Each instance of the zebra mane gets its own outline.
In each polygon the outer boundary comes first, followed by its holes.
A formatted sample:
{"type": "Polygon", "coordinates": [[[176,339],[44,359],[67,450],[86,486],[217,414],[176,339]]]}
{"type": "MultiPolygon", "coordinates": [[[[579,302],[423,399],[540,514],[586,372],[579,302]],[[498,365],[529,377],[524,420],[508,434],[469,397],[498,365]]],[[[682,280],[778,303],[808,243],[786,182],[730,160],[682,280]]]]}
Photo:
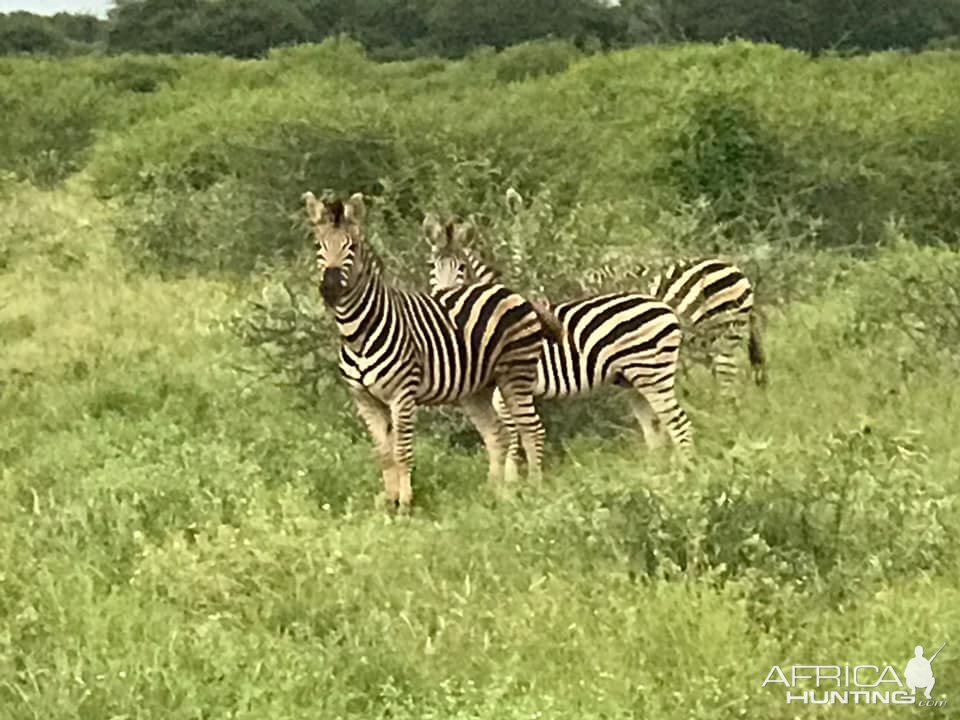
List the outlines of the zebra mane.
{"type": "Polygon", "coordinates": [[[499,278],[503,276],[503,270],[492,262],[488,262],[482,253],[476,250],[469,248],[465,248],[461,251],[463,256],[470,266],[472,271],[477,275],[486,274],[492,277],[499,278]]]}
{"type": "Polygon", "coordinates": [[[345,214],[345,206],[342,200],[338,198],[331,201],[323,201],[325,209],[330,213],[332,220],[333,227],[341,227],[345,214]]]}

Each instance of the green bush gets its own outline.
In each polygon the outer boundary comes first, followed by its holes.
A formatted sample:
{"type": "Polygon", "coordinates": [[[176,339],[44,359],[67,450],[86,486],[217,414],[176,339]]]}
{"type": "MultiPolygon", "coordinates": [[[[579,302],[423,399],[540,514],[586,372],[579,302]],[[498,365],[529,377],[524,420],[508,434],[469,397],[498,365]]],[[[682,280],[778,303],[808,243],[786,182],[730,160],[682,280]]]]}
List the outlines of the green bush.
{"type": "Polygon", "coordinates": [[[161,77],[170,78],[176,75],[174,63],[86,57],[55,60],[24,59],[0,61],[0,119],[6,131],[0,137],[0,167],[43,186],[51,186],[85,167],[95,140],[142,117],[145,100],[143,94],[126,92],[138,84],[142,90],[161,77]]]}
{"type": "Polygon", "coordinates": [[[39,74],[26,73],[0,77],[0,121],[5,129],[0,139],[0,162],[5,170],[11,170],[41,186],[52,186],[81,167],[94,140],[104,112],[105,95],[89,77],[61,77],[54,83],[45,82],[39,74]]]}
{"type": "Polygon", "coordinates": [[[664,167],[658,174],[676,187],[682,198],[689,202],[703,196],[708,197],[722,219],[745,215],[758,205],[767,205],[779,194],[787,194],[782,181],[789,173],[787,160],[776,136],[766,128],[748,102],[740,95],[723,92],[706,94],[693,100],[687,121],[678,134],[664,141],[664,167]]]}
{"type": "Polygon", "coordinates": [[[571,63],[580,57],[580,53],[574,44],[566,41],[532,41],[513,46],[504,50],[496,58],[496,77],[498,81],[506,83],[516,82],[561,73],[567,70],[571,63]]]}
{"type": "Polygon", "coordinates": [[[180,72],[174,67],[161,61],[124,59],[98,73],[95,79],[98,84],[109,85],[118,90],[142,93],[150,93],[155,92],[165,84],[172,85],[180,76],[180,72]]]}
{"type": "Polygon", "coordinates": [[[888,226],[884,244],[875,259],[849,278],[854,290],[855,310],[850,338],[863,348],[883,341],[896,349],[905,372],[912,373],[921,365],[929,363],[956,362],[960,357],[960,294],[956,281],[960,268],[960,256],[954,248],[920,247],[905,237],[901,228],[888,226]]]}
{"type": "Polygon", "coordinates": [[[151,191],[132,198],[120,236],[122,243],[153,268],[180,271],[187,269],[246,272],[254,267],[258,259],[290,257],[305,245],[301,236],[291,232],[293,211],[300,209],[299,197],[305,189],[331,187],[376,192],[380,174],[394,162],[395,152],[389,141],[369,135],[356,136],[303,123],[278,125],[267,123],[253,129],[246,143],[236,137],[208,138],[206,148],[195,144],[177,165],[170,163],[141,171],[137,183],[151,191]]]}

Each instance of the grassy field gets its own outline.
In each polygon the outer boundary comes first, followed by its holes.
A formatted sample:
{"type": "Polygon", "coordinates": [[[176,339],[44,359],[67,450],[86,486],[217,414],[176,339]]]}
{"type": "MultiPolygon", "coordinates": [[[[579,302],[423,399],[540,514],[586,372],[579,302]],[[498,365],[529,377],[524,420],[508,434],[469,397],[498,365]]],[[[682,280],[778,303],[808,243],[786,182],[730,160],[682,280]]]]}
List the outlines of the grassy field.
{"type": "MultiPolygon", "coordinates": [[[[960,701],[957,316],[949,304],[960,262],[951,246],[953,200],[939,196],[953,172],[935,134],[952,123],[941,80],[957,76],[950,53],[823,61],[749,45],[647,50],[579,60],[554,76],[509,83],[482,56],[426,71],[424,62],[361,68],[326,48],[281,54],[261,62],[165,59],[181,79],[144,98],[116,91],[67,166],[63,156],[40,155],[73,120],[33,128],[37,115],[26,74],[0,73],[0,80],[24,87],[6,118],[8,175],[0,185],[0,718],[663,718],[950,717],[960,701]],[[724,402],[705,372],[683,378],[682,397],[694,424],[696,455],[689,468],[646,449],[615,398],[594,408],[592,428],[574,410],[550,406],[544,486],[499,498],[485,485],[486,459],[456,417],[424,411],[413,476],[418,509],[412,518],[395,522],[373,506],[380,485],[369,442],[336,384],[314,394],[241,368],[263,368],[264,355],[239,341],[230,319],[285,278],[301,279],[308,245],[290,220],[298,206],[298,191],[361,187],[373,177],[375,241],[399,275],[426,283],[426,247],[415,236],[422,211],[477,208],[493,213],[491,246],[529,262],[516,282],[551,289],[569,285],[586,261],[612,252],[705,251],[704,239],[753,259],[763,274],[770,387],[758,389],[743,377],[737,402],[724,402]],[[703,84],[733,85],[756,111],[754,139],[716,161],[655,144],[622,168],[615,149],[637,106],[655,118],[671,80],[643,68],[704,75],[703,84]],[[782,688],[760,686],[773,664],[892,664],[899,673],[920,643],[930,650],[948,642],[934,666],[942,708],[787,706],[782,688]],[[531,154],[527,165],[498,128],[544,152],[533,107],[565,102],[570,175],[558,175],[565,158],[531,154]],[[860,231],[842,209],[803,203],[824,170],[844,208],[905,178],[899,224],[885,222],[890,205],[857,206],[860,231]],[[351,90],[325,107],[371,113],[320,138],[312,98],[328,92],[338,71],[351,90]],[[539,200],[520,228],[495,203],[508,179],[539,200]],[[904,102],[896,119],[871,108],[887,101],[884,88],[910,88],[934,112],[920,130],[921,109],[904,102]],[[812,88],[814,76],[833,82],[806,99],[775,89],[762,68],[778,63],[783,83],[812,88]],[[411,135],[439,97],[452,108],[449,128],[411,135]],[[690,204],[683,193],[711,194],[712,171],[741,188],[709,199],[711,211],[690,204]],[[295,137],[267,142],[269,125],[290,115],[295,137]],[[826,230],[800,242],[805,219],[826,215],[826,230]],[[421,155],[457,133],[455,157],[421,155]],[[572,135],[589,135],[597,145],[581,158],[572,135]],[[757,208],[788,207],[784,223],[757,208]],[[357,128],[367,122],[383,135],[370,141],[357,128]],[[290,197],[270,195],[270,172],[290,197]],[[894,157],[896,133],[914,133],[894,157]]],[[[37,82],[72,88],[76,77],[95,74],[95,59],[61,63],[37,82]]],[[[698,118],[741,127],[750,122],[737,102],[702,107],[698,118]]],[[[686,127],[676,107],[664,109],[659,123],[686,127]]]]}

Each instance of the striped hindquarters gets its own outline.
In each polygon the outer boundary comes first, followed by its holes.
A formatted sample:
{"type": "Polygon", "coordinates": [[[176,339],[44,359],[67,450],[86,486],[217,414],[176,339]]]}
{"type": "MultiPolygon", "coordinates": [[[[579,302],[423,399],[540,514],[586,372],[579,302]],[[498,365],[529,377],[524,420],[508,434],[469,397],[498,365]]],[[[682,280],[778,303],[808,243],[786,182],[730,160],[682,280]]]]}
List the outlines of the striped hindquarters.
{"type": "Polygon", "coordinates": [[[540,383],[536,393],[545,397],[569,397],[586,394],[604,385],[614,385],[634,389],[638,395],[632,396],[635,412],[641,420],[651,412],[662,423],[675,446],[684,447],[691,445],[691,429],[688,417],[676,399],[675,386],[682,332],[676,313],[669,305],[645,295],[616,293],[562,303],[552,308],[566,331],[564,337],[558,342],[544,341],[544,352],[539,369],[540,383]]]}
{"type": "Polygon", "coordinates": [[[625,372],[639,362],[671,369],[675,366],[681,340],[681,330],[675,312],[666,304],[638,294],[615,293],[561,303],[552,308],[563,327],[566,335],[558,342],[545,341],[541,368],[541,385],[537,392],[547,397],[561,397],[582,394],[605,384],[620,383],[625,372]]]}
{"type": "Polygon", "coordinates": [[[721,384],[729,388],[737,372],[736,351],[748,341],[748,354],[757,382],[761,385],[765,377],[764,367],[765,357],[762,349],[760,331],[755,315],[753,287],[746,275],[732,263],[719,259],[698,259],[673,264],[654,277],[650,290],[652,294],[673,306],[684,322],[687,333],[686,348],[693,359],[710,365],[721,384]]]}
{"type": "MultiPolygon", "coordinates": [[[[605,384],[623,381],[622,369],[630,358],[639,358],[675,371],[681,336],[680,325],[675,312],[669,305],[648,296],[632,293],[610,293],[555,305],[551,310],[560,323],[563,335],[557,339],[545,338],[538,373],[537,394],[550,398],[583,394],[605,384]]],[[[463,284],[498,276],[496,271],[486,265],[478,255],[467,249],[444,257],[436,256],[431,271],[431,284],[437,297],[463,284]]]]}
{"type": "Polygon", "coordinates": [[[720,259],[695,259],[672,264],[654,277],[649,293],[672,306],[680,316],[692,325],[710,325],[717,322],[729,321],[730,317],[742,315],[744,320],[753,307],[753,288],[748,278],[736,265],[720,259]]]}

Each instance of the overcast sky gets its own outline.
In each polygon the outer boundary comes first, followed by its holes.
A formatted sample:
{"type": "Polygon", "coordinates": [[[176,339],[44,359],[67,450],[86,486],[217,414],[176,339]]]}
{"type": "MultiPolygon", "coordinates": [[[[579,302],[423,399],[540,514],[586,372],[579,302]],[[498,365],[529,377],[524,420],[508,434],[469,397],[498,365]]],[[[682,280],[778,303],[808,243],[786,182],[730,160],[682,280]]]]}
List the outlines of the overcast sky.
{"type": "Polygon", "coordinates": [[[40,14],[52,14],[63,11],[68,12],[94,14],[105,18],[107,10],[111,5],[111,0],[0,0],[0,12],[9,12],[17,10],[25,10],[40,14]]]}

